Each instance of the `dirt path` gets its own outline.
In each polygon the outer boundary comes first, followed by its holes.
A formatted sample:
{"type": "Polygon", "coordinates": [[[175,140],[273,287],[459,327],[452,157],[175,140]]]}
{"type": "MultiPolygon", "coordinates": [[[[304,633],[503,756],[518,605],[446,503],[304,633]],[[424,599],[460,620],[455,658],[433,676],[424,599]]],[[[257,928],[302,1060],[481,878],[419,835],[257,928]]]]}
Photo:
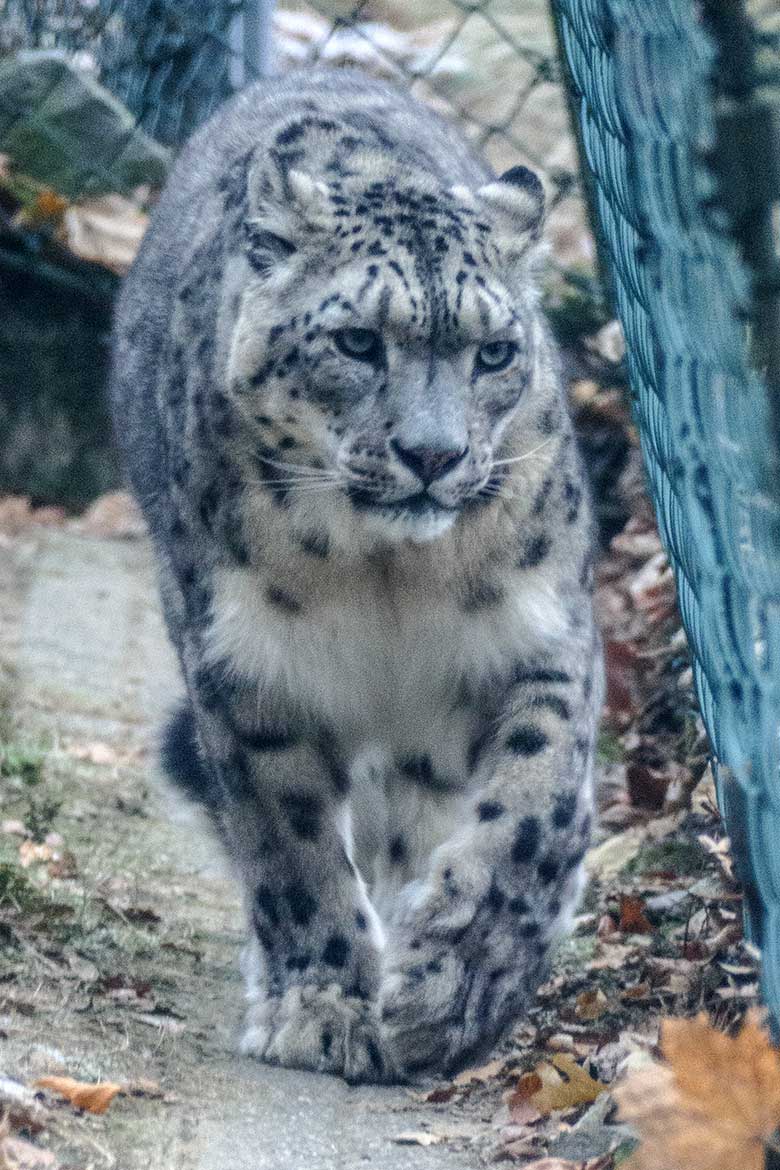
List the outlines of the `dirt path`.
{"type": "Polygon", "coordinates": [[[351,1088],[336,1079],[268,1068],[233,1055],[243,1002],[238,966],[242,934],[237,898],[213,843],[193,812],[175,803],[153,772],[152,729],[180,686],[157,608],[149,550],[143,541],[96,540],[57,530],[39,530],[0,549],[0,677],[6,677],[12,745],[23,761],[4,766],[0,868],[14,909],[24,909],[0,935],[0,1023],[4,1073],[26,1083],[43,1074],[65,1073],[79,1078],[158,1082],[164,1096],[121,1096],[103,1117],[82,1116],[58,1107],[40,1141],[50,1146],[63,1166],[149,1170],[212,1170],[412,1168],[475,1166],[477,1126],[450,1125],[447,1145],[403,1146],[392,1140],[405,1131],[442,1127],[442,1113],[413,1101],[404,1090],[351,1088]],[[20,836],[12,822],[34,823],[39,842],[50,830],[58,834],[27,869],[18,869],[20,836]]]}

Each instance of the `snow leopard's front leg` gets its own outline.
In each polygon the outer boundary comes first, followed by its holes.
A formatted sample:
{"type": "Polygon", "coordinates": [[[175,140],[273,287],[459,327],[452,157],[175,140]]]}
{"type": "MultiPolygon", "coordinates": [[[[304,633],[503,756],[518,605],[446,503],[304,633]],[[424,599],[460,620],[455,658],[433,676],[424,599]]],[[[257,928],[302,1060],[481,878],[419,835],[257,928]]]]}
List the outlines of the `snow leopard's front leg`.
{"type": "Polygon", "coordinates": [[[590,836],[594,740],[601,695],[601,666],[590,638],[577,648],[568,645],[565,657],[541,659],[518,667],[490,736],[482,746],[479,786],[466,824],[434,852],[427,882],[404,892],[388,943],[380,1000],[384,1045],[395,1065],[406,1073],[454,1071],[484,1054],[528,1004],[548,970],[552,945],[565,928],[583,887],[583,859],[590,836]]]}
{"type": "Polygon", "coordinates": [[[187,670],[189,697],[204,766],[214,786],[210,803],[242,881],[251,939],[244,961],[250,1004],[241,1050],[272,1063],[340,1074],[350,1081],[382,1081],[391,1075],[381,1055],[376,1002],[382,929],[351,858],[350,830],[346,812],[347,779],[328,734],[265,697],[261,704],[256,685],[239,682],[221,667],[198,662],[192,652],[187,670]]]}

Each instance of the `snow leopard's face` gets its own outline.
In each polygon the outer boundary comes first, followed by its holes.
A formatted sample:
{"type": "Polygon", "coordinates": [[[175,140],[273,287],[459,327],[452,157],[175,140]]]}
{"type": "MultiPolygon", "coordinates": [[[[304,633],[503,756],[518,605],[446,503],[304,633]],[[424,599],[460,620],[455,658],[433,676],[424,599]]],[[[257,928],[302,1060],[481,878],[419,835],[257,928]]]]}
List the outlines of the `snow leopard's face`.
{"type": "Polygon", "coordinates": [[[500,491],[509,452],[507,441],[532,390],[538,319],[525,251],[538,234],[542,202],[538,180],[519,167],[508,180],[494,182],[477,192],[438,189],[424,176],[318,181],[296,171],[289,173],[287,202],[274,198],[246,223],[247,258],[254,275],[244,293],[231,356],[230,387],[263,465],[299,493],[342,493],[354,508],[355,521],[390,539],[430,540],[447,530],[464,507],[493,499],[500,491]]]}

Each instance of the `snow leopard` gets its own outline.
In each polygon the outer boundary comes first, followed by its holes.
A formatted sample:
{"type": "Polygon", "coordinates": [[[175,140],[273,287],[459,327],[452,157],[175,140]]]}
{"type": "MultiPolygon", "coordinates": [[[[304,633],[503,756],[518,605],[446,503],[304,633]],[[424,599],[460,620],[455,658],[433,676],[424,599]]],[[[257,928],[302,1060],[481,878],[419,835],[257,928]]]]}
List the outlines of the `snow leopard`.
{"type": "Polygon", "coordinates": [[[400,1082],[451,1073],[480,1058],[528,1010],[581,894],[592,816],[594,743],[602,692],[599,644],[592,609],[593,547],[589,501],[554,344],[539,303],[545,194],[539,176],[520,164],[497,176],[450,123],[400,90],[349,71],[313,70],[255,83],[230,100],[182,149],[118,302],[113,347],[112,398],[117,437],[156,552],[163,611],[186,685],[162,736],[163,769],[207,812],[231,860],[245,907],[248,1012],[240,1049],[268,1063],[339,1074],[350,1082],[400,1082]]]}

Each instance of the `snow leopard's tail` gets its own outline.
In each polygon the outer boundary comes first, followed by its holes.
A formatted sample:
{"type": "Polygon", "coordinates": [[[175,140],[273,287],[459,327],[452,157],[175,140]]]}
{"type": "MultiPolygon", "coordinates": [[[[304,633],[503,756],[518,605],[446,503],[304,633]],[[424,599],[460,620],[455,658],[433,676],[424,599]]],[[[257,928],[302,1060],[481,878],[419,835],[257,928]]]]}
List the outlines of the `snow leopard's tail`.
{"type": "Polygon", "coordinates": [[[171,781],[191,800],[205,807],[212,816],[216,816],[219,803],[214,782],[202,758],[197,740],[194,716],[190,703],[185,699],[173,713],[163,731],[160,748],[160,758],[163,770],[171,781]]]}

